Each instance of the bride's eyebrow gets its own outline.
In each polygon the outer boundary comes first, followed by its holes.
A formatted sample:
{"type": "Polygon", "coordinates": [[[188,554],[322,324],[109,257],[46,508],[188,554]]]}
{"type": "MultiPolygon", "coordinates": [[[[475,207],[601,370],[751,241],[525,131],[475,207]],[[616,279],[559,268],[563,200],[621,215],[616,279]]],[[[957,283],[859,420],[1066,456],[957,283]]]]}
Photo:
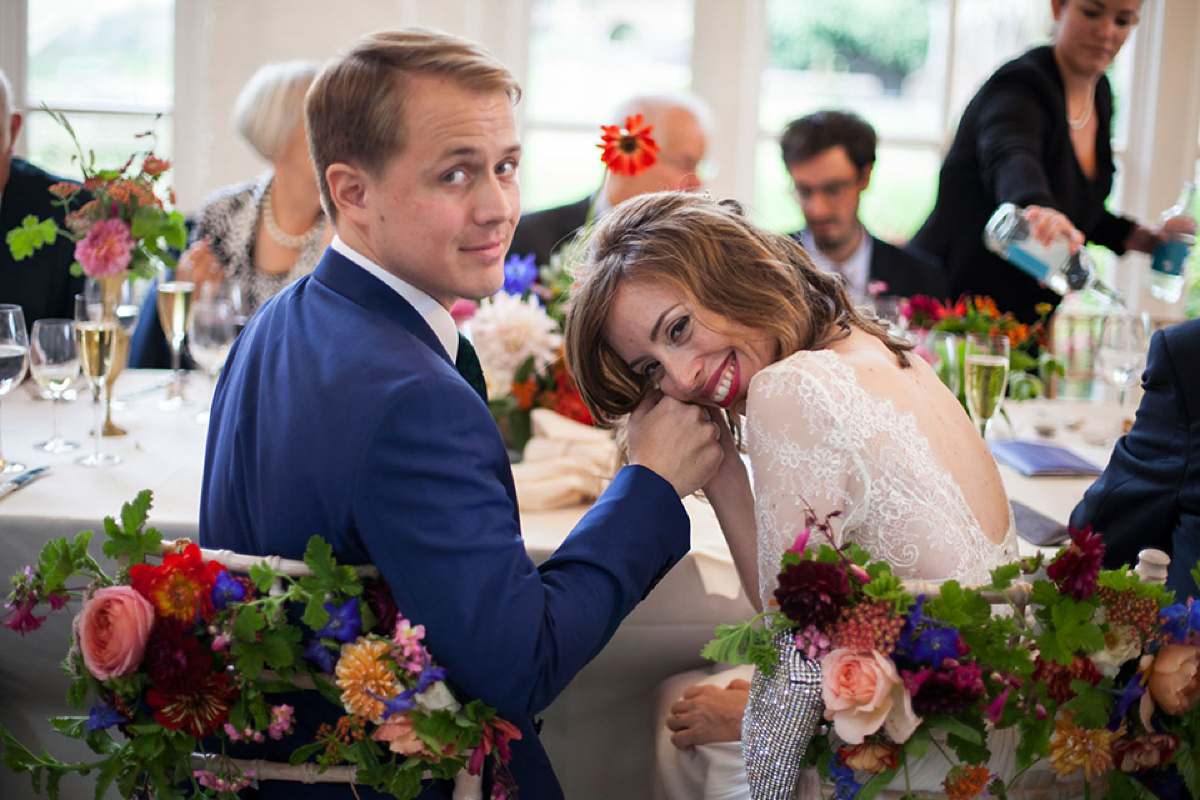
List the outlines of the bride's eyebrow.
{"type": "Polygon", "coordinates": [[[657,319],[650,332],[649,338],[651,342],[656,342],[659,331],[666,317],[679,306],[675,305],[664,310],[657,319]]]}

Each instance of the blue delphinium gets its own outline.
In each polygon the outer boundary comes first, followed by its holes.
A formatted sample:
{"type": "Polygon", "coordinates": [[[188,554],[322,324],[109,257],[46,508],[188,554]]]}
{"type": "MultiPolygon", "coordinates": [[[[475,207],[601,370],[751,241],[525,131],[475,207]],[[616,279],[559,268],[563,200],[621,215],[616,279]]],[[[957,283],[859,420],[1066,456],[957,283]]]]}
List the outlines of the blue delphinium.
{"type": "Polygon", "coordinates": [[[324,609],[330,613],[330,618],[327,624],[314,635],[318,638],[331,638],[341,642],[348,643],[353,641],[360,635],[362,624],[358,599],[351,597],[340,606],[330,603],[324,603],[324,609]]]}
{"type": "Polygon", "coordinates": [[[504,280],[503,291],[513,295],[521,296],[528,291],[536,280],[538,272],[534,254],[523,256],[512,254],[504,263],[504,280]]]}

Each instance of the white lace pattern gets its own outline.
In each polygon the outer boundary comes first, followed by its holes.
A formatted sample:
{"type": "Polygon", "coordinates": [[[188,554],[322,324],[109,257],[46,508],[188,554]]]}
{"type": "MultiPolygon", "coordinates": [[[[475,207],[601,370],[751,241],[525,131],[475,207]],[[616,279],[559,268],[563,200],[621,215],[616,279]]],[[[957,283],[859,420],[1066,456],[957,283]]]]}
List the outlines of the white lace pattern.
{"type": "Polygon", "coordinates": [[[874,397],[861,385],[853,368],[832,350],[800,351],[756,374],[751,386],[746,423],[746,439],[753,471],[760,594],[765,607],[775,591],[780,557],[804,527],[807,502],[820,519],[833,510],[841,512],[832,525],[837,545],[850,538],[876,558],[888,562],[898,578],[953,579],[967,585],[987,582],[991,568],[1017,559],[1016,535],[1012,522],[1002,545],[988,539],[967,503],[960,487],[942,467],[912,414],[898,411],[889,400],[874,397]]]}

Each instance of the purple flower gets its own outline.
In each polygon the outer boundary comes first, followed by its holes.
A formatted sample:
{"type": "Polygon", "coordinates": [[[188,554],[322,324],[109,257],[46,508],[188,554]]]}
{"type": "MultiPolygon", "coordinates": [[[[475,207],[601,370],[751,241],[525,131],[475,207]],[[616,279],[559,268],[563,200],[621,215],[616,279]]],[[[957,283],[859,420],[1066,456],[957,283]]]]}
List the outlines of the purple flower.
{"type": "Polygon", "coordinates": [[[241,602],[246,597],[246,588],[241,582],[226,571],[222,571],[218,574],[211,591],[211,602],[216,609],[222,611],[226,610],[230,604],[241,602]]]}
{"type": "Polygon", "coordinates": [[[1102,565],[1105,548],[1104,540],[1099,534],[1093,533],[1089,525],[1080,530],[1070,528],[1071,543],[1059,553],[1047,568],[1046,572],[1048,577],[1057,584],[1061,592],[1077,600],[1087,599],[1096,591],[1098,575],[1102,565]]]}
{"type": "Polygon", "coordinates": [[[1134,674],[1127,683],[1117,700],[1114,717],[1109,726],[1109,730],[1115,730],[1120,721],[1124,719],[1131,706],[1140,699],[1147,689],[1143,686],[1144,675],[1140,672],[1134,674]]]}
{"type": "Polygon", "coordinates": [[[445,668],[434,666],[433,667],[426,653],[424,667],[419,675],[416,690],[418,694],[423,693],[431,686],[436,683],[445,679],[445,668]]]}
{"type": "Polygon", "coordinates": [[[90,709],[86,728],[88,732],[107,729],[113,726],[127,723],[131,720],[114,706],[102,705],[98,702],[90,709]]]}
{"type": "Polygon", "coordinates": [[[536,254],[531,254],[524,256],[513,254],[504,262],[504,280],[503,291],[509,294],[518,296],[522,295],[531,288],[537,277],[536,254]]]}
{"type": "Polygon", "coordinates": [[[393,715],[406,712],[414,708],[416,695],[420,693],[418,689],[409,689],[389,699],[374,694],[370,695],[385,706],[382,716],[385,721],[393,715]]]}
{"type": "Polygon", "coordinates": [[[935,667],[940,667],[946,658],[956,658],[962,654],[960,647],[961,637],[956,630],[947,628],[923,630],[917,633],[916,640],[909,652],[909,656],[918,664],[927,664],[935,667]]]}
{"type": "Polygon", "coordinates": [[[348,643],[353,641],[360,635],[362,623],[358,608],[358,599],[352,597],[340,606],[330,603],[324,603],[324,609],[330,613],[330,618],[327,624],[315,634],[318,638],[331,638],[341,642],[348,643]]]}
{"type": "Polygon", "coordinates": [[[15,605],[11,602],[6,604],[5,608],[9,615],[2,624],[6,627],[23,634],[39,629],[46,620],[45,616],[40,617],[32,614],[38,603],[32,598],[26,598],[25,600],[15,605]]]}
{"type": "Polygon", "coordinates": [[[1182,604],[1174,604],[1163,608],[1160,612],[1163,632],[1167,634],[1176,642],[1183,643],[1187,637],[1190,623],[1190,613],[1188,607],[1182,604]]]}
{"type": "Polygon", "coordinates": [[[985,710],[986,715],[989,721],[994,725],[999,724],[1009,695],[1011,691],[1011,687],[1006,687],[1003,691],[998,694],[988,705],[985,710]]]}
{"type": "Polygon", "coordinates": [[[830,773],[835,782],[835,797],[839,800],[852,800],[863,786],[854,779],[854,770],[842,762],[836,753],[830,757],[830,773]]]}
{"type": "Polygon", "coordinates": [[[305,649],[303,654],[306,659],[320,668],[324,673],[332,675],[335,670],[335,660],[332,649],[323,644],[318,638],[313,638],[309,642],[305,649]]]}

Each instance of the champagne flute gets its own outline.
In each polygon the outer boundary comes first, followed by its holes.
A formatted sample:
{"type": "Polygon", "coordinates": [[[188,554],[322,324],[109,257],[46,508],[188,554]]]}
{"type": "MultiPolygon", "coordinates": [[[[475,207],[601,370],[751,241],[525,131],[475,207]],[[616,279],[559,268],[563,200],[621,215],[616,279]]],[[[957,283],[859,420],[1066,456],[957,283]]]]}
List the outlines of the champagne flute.
{"type": "MultiPolygon", "coordinates": [[[[202,297],[194,305],[192,312],[192,322],[188,337],[189,351],[196,362],[206,373],[214,385],[236,335],[233,302],[209,291],[202,291],[202,297]]],[[[208,422],[208,408],[196,415],[196,421],[203,424],[208,422]]],[[[210,283],[203,288],[209,289],[210,283]]]]}
{"type": "Polygon", "coordinates": [[[168,390],[168,398],[159,406],[165,410],[177,409],[186,404],[183,394],[183,384],[181,362],[181,349],[190,324],[194,285],[193,281],[169,280],[160,280],[157,289],[157,308],[160,323],[170,345],[171,355],[172,382],[168,390]]]}
{"type": "Polygon", "coordinates": [[[1103,318],[1096,356],[1096,368],[1102,378],[1118,390],[1118,407],[1124,409],[1128,389],[1136,380],[1140,371],[1144,368],[1146,359],[1150,334],[1147,314],[1135,314],[1122,306],[1116,306],[1103,318]]]}
{"type": "Polygon", "coordinates": [[[968,411],[980,430],[981,436],[985,437],[988,424],[1000,407],[1006,389],[1010,358],[1010,342],[1006,336],[982,334],[968,334],[965,345],[965,389],[968,411]]]}
{"type": "Polygon", "coordinates": [[[63,439],[59,434],[57,406],[64,392],[80,374],[80,366],[74,321],[66,319],[41,319],[34,322],[31,336],[30,371],[38,386],[52,396],[52,435],[49,440],[35,444],[35,448],[57,454],[73,451],[79,447],[78,443],[63,439]]]}
{"type": "Polygon", "coordinates": [[[102,467],[120,463],[119,455],[101,452],[101,441],[103,433],[103,416],[110,375],[117,360],[118,343],[118,323],[114,320],[103,320],[103,309],[90,302],[85,294],[76,295],[76,339],[82,371],[93,389],[94,431],[95,444],[93,453],[78,459],[77,463],[90,467],[102,467]]]}
{"type": "MultiPolygon", "coordinates": [[[[27,369],[29,342],[22,307],[14,304],[0,304],[0,398],[21,383],[27,369]]],[[[6,461],[0,448],[0,475],[24,471],[25,464],[6,461]]]]}

